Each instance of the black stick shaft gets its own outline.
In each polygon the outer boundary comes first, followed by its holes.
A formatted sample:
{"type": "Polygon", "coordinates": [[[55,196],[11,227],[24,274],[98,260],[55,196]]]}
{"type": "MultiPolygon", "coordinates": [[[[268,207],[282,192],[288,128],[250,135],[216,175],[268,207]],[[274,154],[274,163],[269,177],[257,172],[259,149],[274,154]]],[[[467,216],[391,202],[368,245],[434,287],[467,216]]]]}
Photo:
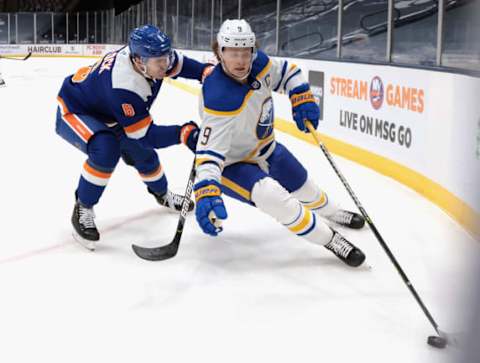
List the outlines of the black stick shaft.
{"type": "Polygon", "coordinates": [[[414,297],[436,332],[440,335],[439,327],[420,297],[404,271],[398,262],[375,226],[373,222],[362,205],[345,178],[338,168],[325,145],[321,141],[311,123],[307,121],[306,125],[318,145],[319,146],[342,183],[359,210],[369,225],[375,236],[406,285],[414,297]]]}
{"type": "Polygon", "coordinates": [[[182,208],[177,226],[177,235],[180,234],[180,237],[181,236],[185,222],[186,216],[187,216],[191,198],[191,194],[193,189],[193,185],[195,177],[196,172],[195,167],[195,162],[195,158],[192,166],[187,184],[184,195],[183,203],[182,204],[182,208]]]}
{"type": "Polygon", "coordinates": [[[15,57],[3,56],[0,55],[0,59],[13,60],[25,61],[26,60],[33,54],[31,52],[29,53],[24,57],[22,58],[15,57]]]}

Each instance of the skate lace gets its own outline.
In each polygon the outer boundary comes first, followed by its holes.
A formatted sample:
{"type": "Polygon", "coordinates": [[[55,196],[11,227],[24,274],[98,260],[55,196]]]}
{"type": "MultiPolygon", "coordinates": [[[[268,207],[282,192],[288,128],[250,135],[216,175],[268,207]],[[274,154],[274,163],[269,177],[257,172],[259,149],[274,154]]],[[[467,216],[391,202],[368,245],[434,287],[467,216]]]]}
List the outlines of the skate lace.
{"type": "Polygon", "coordinates": [[[183,196],[176,194],[170,191],[168,191],[166,197],[168,206],[174,207],[178,206],[180,208],[183,202],[183,196]]]}
{"type": "Polygon", "coordinates": [[[85,227],[86,228],[96,228],[94,221],[95,215],[93,209],[90,209],[80,206],[79,211],[79,223],[85,227]]]}
{"type": "Polygon", "coordinates": [[[328,243],[326,247],[327,247],[332,250],[336,254],[346,258],[353,248],[353,246],[345,239],[340,235],[336,232],[331,242],[328,243]]]}
{"type": "Polygon", "coordinates": [[[348,225],[351,223],[353,216],[353,214],[347,211],[339,210],[341,211],[339,211],[333,215],[332,219],[336,222],[341,224],[348,225]]]}

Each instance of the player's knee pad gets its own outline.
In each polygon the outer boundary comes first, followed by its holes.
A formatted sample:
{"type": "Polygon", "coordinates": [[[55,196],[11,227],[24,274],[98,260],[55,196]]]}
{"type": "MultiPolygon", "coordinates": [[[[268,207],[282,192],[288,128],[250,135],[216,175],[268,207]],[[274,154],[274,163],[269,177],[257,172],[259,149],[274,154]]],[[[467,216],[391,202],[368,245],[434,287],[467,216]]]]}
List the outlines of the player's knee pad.
{"type": "Polygon", "coordinates": [[[145,156],[143,160],[139,161],[136,162],[135,166],[140,173],[150,173],[155,170],[159,167],[160,163],[157,153],[153,150],[152,151],[148,156],[145,156]]]}
{"type": "Polygon", "coordinates": [[[291,194],[300,201],[303,205],[312,210],[324,216],[332,214],[338,209],[336,205],[332,202],[324,191],[320,189],[316,183],[312,179],[308,178],[304,184],[299,189],[291,194]]]}
{"type": "Polygon", "coordinates": [[[299,201],[293,197],[289,192],[274,179],[269,177],[266,177],[256,182],[252,189],[251,196],[252,202],[254,202],[257,208],[270,215],[283,224],[291,222],[299,213],[302,207],[299,201]]]}
{"type": "Polygon", "coordinates": [[[297,199],[303,202],[306,201],[310,201],[318,197],[322,191],[321,190],[310,178],[307,178],[304,184],[298,189],[291,193],[297,198],[297,199]]]}
{"type": "Polygon", "coordinates": [[[147,174],[158,168],[159,164],[160,164],[159,160],[158,155],[154,149],[149,150],[144,148],[131,148],[127,149],[121,149],[121,156],[127,165],[134,166],[140,173],[147,174]]]}
{"type": "Polygon", "coordinates": [[[251,196],[252,200],[259,209],[273,217],[294,233],[316,244],[324,245],[329,241],[332,235],[332,231],[324,222],[317,220],[311,211],[302,205],[298,199],[297,199],[277,182],[274,178],[266,177],[257,182],[252,189],[251,196]]]}
{"type": "Polygon", "coordinates": [[[88,153],[89,159],[93,161],[96,164],[105,167],[114,168],[118,162],[120,155],[120,146],[119,142],[117,138],[113,133],[109,132],[101,132],[96,134],[95,134],[89,142],[88,147],[88,153]]]}
{"type": "Polygon", "coordinates": [[[123,160],[126,164],[130,166],[134,166],[135,165],[135,161],[134,160],[128,152],[121,152],[121,156],[123,160]]]}

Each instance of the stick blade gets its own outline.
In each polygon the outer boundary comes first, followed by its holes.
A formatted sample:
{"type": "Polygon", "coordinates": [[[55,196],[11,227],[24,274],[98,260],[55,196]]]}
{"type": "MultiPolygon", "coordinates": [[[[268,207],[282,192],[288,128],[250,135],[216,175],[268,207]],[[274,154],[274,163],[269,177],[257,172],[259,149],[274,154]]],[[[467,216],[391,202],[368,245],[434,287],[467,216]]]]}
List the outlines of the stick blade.
{"type": "Polygon", "coordinates": [[[427,342],[430,346],[441,349],[445,348],[447,344],[447,340],[445,337],[437,336],[429,336],[427,342]]]}
{"type": "Polygon", "coordinates": [[[139,257],[145,260],[154,261],[166,260],[173,257],[177,255],[178,249],[178,245],[175,241],[167,245],[159,247],[154,247],[152,248],[139,246],[132,243],[132,248],[135,254],[139,257]]]}

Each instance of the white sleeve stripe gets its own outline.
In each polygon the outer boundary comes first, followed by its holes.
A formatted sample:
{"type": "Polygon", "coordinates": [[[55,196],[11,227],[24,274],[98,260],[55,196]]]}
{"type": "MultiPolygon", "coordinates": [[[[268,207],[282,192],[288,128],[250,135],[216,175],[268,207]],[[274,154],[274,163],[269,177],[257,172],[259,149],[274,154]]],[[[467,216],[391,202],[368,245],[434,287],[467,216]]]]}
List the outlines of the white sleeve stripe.
{"type": "Polygon", "coordinates": [[[277,91],[280,87],[281,85],[286,72],[286,69],[288,64],[287,60],[286,62],[285,60],[283,65],[280,79],[278,83],[274,89],[272,90],[277,91]]]}
{"type": "Polygon", "coordinates": [[[301,75],[301,70],[299,69],[297,69],[293,74],[289,76],[287,80],[285,82],[284,86],[284,90],[287,90],[287,85],[290,80],[295,77],[299,75],[300,73],[301,75]]]}
{"type": "Polygon", "coordinates": [[[150,125],[150,124],[142,128],[132,132],[125,131],[126,135],[130,138],[135,139],[139,139],[145,136],[147,132],[150,125]]]}
{"type": "Polygon", "coordinates": [[[198,166],[202,164],[212,162],[218,165],[221,170],[223,168],[224,160],[220,159],[220,158],[209,155],[203,155],[201,156],[197,156],[196,159],[196,165],[198,166]]]}
{"type": "Polygon", "coordinates": [[[222,170],[218,165],[210,163],[206,163],[208,164],[203,164],[199,166],[197,166],[196,171],[196,182],[198,182],[204,180],[214,180],[218,182],[219,183],[221,183],[221,176],[222,170]]]}
{"type": "Polygon", "coordinates": [[[177,63],[175,67],[170,71],[172,72],[168,74],[168,77],[174,77],[180,73],[183,67],[183,61],[184,59],[183,54],[180,54],[175,51],[175,55],[177,58],[177,63]]]}

